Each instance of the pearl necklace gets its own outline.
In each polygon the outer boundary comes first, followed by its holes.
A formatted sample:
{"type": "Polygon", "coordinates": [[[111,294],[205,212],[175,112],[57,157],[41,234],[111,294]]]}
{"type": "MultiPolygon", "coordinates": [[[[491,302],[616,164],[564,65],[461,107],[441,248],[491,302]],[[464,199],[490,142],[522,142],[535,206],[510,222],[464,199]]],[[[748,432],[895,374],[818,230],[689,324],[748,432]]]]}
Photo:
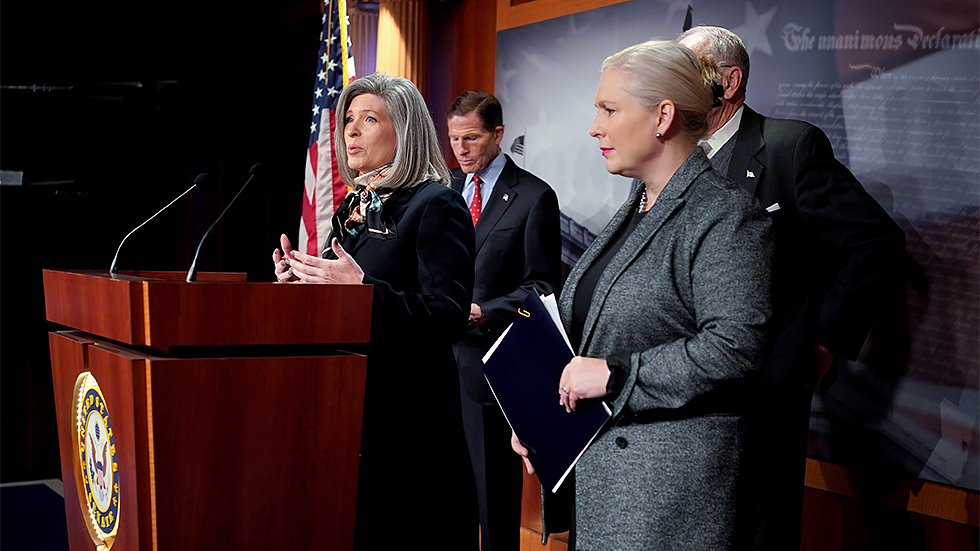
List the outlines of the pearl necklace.
{"type": "Polygon", "coordinates": [[[645,186],[644,185],[641,198],[637,212],[640,213],[644,212],[646,206],[647,200],[647,195],[645,186]]]}

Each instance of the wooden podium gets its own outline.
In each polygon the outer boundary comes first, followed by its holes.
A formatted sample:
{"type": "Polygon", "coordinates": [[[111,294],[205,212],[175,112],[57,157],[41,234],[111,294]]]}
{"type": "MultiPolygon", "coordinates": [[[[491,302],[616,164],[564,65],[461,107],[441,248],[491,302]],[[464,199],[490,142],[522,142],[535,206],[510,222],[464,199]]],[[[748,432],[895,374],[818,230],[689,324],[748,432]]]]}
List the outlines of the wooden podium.
{"type": "Polygon", "coordinates": [[[244,274],[200,274],[196,283],[185,283],[183,273],[157,272],[117,274],[44,270],[43,274],[47,319],[74,329],[49,334],[70,550],[95,550],[76,491],[74,386],[79,374],[86,370],[98,381],[111,419],[119,484],[118,525],[114,550],[167,551],[181,549],[348,549],[352,548],[366,356],[341,352],[343,344],[369,342],[372,289],[366,285],[292,285],[244,282],[244,274]]]}

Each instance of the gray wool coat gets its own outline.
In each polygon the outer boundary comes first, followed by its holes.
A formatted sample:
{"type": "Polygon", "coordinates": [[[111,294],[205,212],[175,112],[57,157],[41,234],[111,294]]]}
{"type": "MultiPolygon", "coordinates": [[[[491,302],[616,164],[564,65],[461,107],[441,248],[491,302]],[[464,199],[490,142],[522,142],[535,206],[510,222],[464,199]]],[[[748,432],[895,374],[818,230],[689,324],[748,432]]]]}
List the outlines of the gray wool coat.
{"type": "MultiPolygon", "coordinates": [[[[761,364],[770,305],[769,291],[772,245],[769,218],[756,200],[727,178],[713,171],[701,150],[697,149],[672,177],[649,212],[623,244],[598,280],[583,330],[579,355],[598,358],[629,357],[625,386],[611,404],[615,420],[582,456],[575,473],[576,544],[578,550],[722,550],[750,548],[756,520],[752,484],[744,478],[742,464],[752,458],[742,441],[753,423],[745,414],[761,364]]],[[[615,215],[570,272],[559,304],[563,323],[570,328],[573,301],[583,273],[609,243],[632,210],[638,209],[640,188],[615,215]]]]}

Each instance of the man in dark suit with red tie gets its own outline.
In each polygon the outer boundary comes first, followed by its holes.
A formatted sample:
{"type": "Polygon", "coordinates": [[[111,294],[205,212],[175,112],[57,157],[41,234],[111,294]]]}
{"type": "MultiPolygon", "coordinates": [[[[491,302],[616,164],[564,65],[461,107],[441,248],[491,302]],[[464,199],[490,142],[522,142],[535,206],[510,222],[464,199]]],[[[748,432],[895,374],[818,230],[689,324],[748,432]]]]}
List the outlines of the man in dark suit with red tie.
{"type": "Polygon", "coordinates": [[[460,378],[464,427],[477,483],[483,551],[518,551],[520,546],[520,524],[523,469],[521,460],[510,448],[510,429],[483,375],[482,357],[513,319],[528,293],[550,293],[558,291],[561,283],[561,239],[558,201],[555,191],[539,178],[517,166],[499,147],[504,131],[501,105],[493,95],[483,91],[467,91],[458,96],[447,113],[448,137],[460,167],[452,170],[452,186],[464,196],[474,222],[476,240],[475,281],[467,334],[454,346],[460,378]]]}
{"type": "Polygon", "coordinates": [[[721,67],[720,104],[709,115],[710,128],[702,144],[714,169],[727,175],[755,196],[771,215],[775,239],[771,294],[773,311],[768,359],[762,374],[768,393],[760,398],[761,455],[755,463],[765,504],[765,524],[758,549],[799,550],[810,404],[813,390],[837,358],[856,359],[883,304],[896,289],[906,240],[903,232],[843,164],[836,159],[829,139],[818,127],[802,121],[764,117],[744,104],[749,70],[749,56],[742,40],[728,29],[706,26],[689,29],[677,40],[699,55],[711,54],[721,67]]]}

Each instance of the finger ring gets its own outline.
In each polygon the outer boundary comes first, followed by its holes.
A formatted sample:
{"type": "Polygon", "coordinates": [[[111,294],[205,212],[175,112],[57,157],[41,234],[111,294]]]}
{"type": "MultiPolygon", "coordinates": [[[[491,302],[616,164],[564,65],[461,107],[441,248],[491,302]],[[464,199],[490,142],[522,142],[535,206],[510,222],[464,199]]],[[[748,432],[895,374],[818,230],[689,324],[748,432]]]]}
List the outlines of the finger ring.
{"type": "Polygon", "coordinates": [[[561,390],[567,394],[568,392],[567,386],[563,386],[562,385],[561,390]]]}

